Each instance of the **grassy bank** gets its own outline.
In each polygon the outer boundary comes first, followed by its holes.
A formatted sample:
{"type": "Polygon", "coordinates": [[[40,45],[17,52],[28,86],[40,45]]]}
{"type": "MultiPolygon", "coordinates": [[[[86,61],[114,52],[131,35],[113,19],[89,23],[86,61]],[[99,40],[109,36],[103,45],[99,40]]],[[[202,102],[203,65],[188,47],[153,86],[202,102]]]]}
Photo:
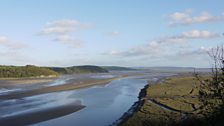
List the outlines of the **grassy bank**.
{"type": "MultiPolygon", "coordinates": [[[[157,84],[151,85],[147,88],[146,96],[141,99],[145,102],[144,103],[141,108],[134,113],[129,119],[121,124],[123,126],[156,126],[187,125],[210,125],[203,114],[208,113],[213,111],[205,107],[199,99],[199,89],[200,83],[193,77],[187,76],[189,77],[175,77],[168,79],[163,82],[157,84]]],[[[213,99],[214,105],[219,104],[219,101],[213,99]]]]}

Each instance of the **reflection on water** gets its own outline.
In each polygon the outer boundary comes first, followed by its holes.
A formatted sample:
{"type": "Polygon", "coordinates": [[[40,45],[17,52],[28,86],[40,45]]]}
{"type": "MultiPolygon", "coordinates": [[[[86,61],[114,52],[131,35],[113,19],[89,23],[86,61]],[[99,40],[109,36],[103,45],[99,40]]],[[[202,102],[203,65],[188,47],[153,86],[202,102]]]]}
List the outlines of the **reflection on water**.
{"type": "MultiPolygon", "coordinates": [[[[61,92],[45,94],[28,97],[20,99],[18,99],[4,100],[0,101],[0,118],[5,117],[7,117],[21,114],[26,113],[28,113],[36,111],[53,107],[60,106],[72,103],[74,103],[74,101],[78,102],[78,100],[68,97],[76,91],[67,91],[65,92],[61,92]]],[[[79,104],[81,104],[80,102],[79,104]]]]}
{"type": "Polygon", "coordinates": [[[11,93],[14,92],[22,91],[22,89],[20,88],[14,88],[10,89],[6,88],[0,88],[0,95],[5,94],[11,93]]]}
{"type": "Polygon", "coordinates": [[[94,75],[90,77],[93,78],[100,79],[113,78],[117,76],[115,75],[94,75]]]}
{"type": "Polygon", "coordinates": [[[53,86],[62,85],[66,83],[66,81],[70,80],[72,78],[68,76],[63,76],[53,82],[45,85],[46,87],[53,86]]]}
{"type": "Polygon", "coordinates": [[[83,104],[87,107],[73,114],[62,117],[44,122],[35,125],[40,126],[47,126],[51,125],[58,126],[64,125],[69,126],[91,126],[89,125],[103,126],[111,124],[116,120],[123,115],[123,113],[127,111],[137,99],[140,89],[141,89],[147,84],[146,80],[134,79],[128,78],[130,79],[124,79],[118,80],[111,82],[108,86],[91,88],[79,90],[73,93],[70,97],[81,100],[83,104]]]}
{"type": "MultiPolygon", "coordinates": [[[[141,76],[132,77],[128,77],[124,79],[115,80],[106,85],[95,86],[83,89],[69,91],[57,92],[26,97],[19,99],[0,100],[0,119],[3,118],[26,113],[30,113],[41,110],[69,104],[74,103],[78,104],[82,104],[86,106],[85,108],[79,111],[65,116],[42,122],[33,125],[38,126],[92,126],[90,125],[99,126],[105,126],[111,124],[122,116],[124,112],[128,111],[128,110],[138,99],[138,95],[141,89],[146,85],[148,80],[155,81],[162,77],[170,76],[170,74],[162,74],[148,73],[141,76]]],[[[72,80],[75,81],[81,81],[90,78],[97,79],[101,79],[117,77],[121,76],[121,74],[86,74],[88,75],[63,76],[52,83],[41,85],[35,85],[29,86],[24,90],[29,90],[35,88],[39,88],[48,86],[52,86],[65,84],[72,80]]],[[[21,88],[20,86],[16,88],[21,88]]],[[[2,89],[2,93],[4,92],[2,89]]]]}

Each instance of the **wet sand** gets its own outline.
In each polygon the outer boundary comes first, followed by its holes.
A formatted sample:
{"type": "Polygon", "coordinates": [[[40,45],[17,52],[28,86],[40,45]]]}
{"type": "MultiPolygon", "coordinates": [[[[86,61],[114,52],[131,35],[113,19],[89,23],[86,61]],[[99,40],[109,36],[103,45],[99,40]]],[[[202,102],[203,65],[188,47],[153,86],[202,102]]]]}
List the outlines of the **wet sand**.
{"type": "Polygon", "coordinates": [[[0,86],[1,88],[5,87],[9,87],[21,85],[25,85],[38,84],[44,84],[49,83],[54,81],[59,77],[45,77],[43,78],[0,78],[0,86]]]}
{"type": "Polygon", "coordinates": [[[12,92],[14,93],[0,95],[0,99],[16,99],[31,96],[41,94],[54,92],[65,91],[77,89],[84,88],[97,85],[104,85],[114,80],[120,79],[125,77],[127,76],[123,76],[123,77],[112,78],[108,79],[94,80],[88,80],[84,81],[81,83],[74,82],[72,83],[71,81],[68,83],[62,85],[58,85],[54,86],[44,87],[32,90],[21,92],[12,92]]]}
{"type": "Polygon", "coordinates": [[[33,112],[27,113],[25,113],[8,117],[2,118],[0,120],[0,125],[3,126],[21,126],[28,125],[44,121],[52,119],[63,116],[67,115],[80,110],[84,108],[86,106],[81,105],[77,103],[71,103],[71,104],[60,106],[55,107],[41,110],[33,112]]]}
{"type": "Polygon", "coordinates": [[[37,95],[47,93],[66,91],[78,89],[85,88],[98,85],[105,85],[109,83],[114,80],[118,80],[124,78],[134,76],[139,76],[143,74],[132,72],[128,73],[115,73],[95,74],[77,74],[51,78],[30,78],[14,79],[0,80],[0,88],[3,88],[7,86],[11,88],[12,87],[20,87],[26,90],[12,92],[0,94],[0,100],[15,99],[37,95]],[[64,78],[64,82],[61,84],[53,84],[57,81],[63,80],[64,78]],[[106,76],[112,76],[108,78],[103,78],[106,76]],[[33,88],[29,88],[28,89],[29,86],[33,88]],[[34,88],[31,86],[36,86],[34,88]]]}
{"type": "MultiPolygon", "coordinates": [[[[57,79],[59,80],[64,78],[32,78],[14,79],[0,80],[0,88],[4,88],[6,86],[11,87],[16,86],[14,87],[20,86],[25,88],[25,89],[31,85],[42,85],[37,88],[30,88],[29,90],[25,90],[16,92],[12,92],[5,94],[1,94],[0,96],[0,100],[4,101],[5,100],[23,99],[23,98],[45,94],[56,92],[68,91],[71,90],[83,88],[100,85],[105,85],[109,83],[114,80],[118,80],[124,78],[132,76],[138,76],[138,74],[134,73],[131,74],[123,74],[119,75],[113,74],[117,76],[115,76],[107,78],[102,77],[104,78],[93,77],[89,75],[72,75],[70,79],[68,75],[63,79],[67,80],[61,84],[51,85],[52,83],[56,83],[57,79]],[[69,78],[68,80],[66,79],[69,78]]],[[[80,102],[79,104],[75,103],[71,104],[70,103],[68,104],[57,106],[59,105],[57,105],[53,107],[42,109],[37,111],[27,112],[20,114],[10,116],[6,117],[0,118],[0,125],[18,125],[16,126],[34,124],[40,122],[52,119],[70,114],[80,110],[85,107],[80,102]]],[[[101,76],[101,74],[98,75],[101,76]]]]}

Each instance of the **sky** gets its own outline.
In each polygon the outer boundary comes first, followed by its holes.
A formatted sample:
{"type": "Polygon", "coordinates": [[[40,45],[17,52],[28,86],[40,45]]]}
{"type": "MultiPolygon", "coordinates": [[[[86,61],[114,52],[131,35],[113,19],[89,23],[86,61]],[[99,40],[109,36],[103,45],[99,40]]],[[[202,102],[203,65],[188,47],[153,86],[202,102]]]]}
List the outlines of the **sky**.
{"type": "Polygon", "coordinates": [[[29,64],[41,66],[64,66],[85,65],[116,66],[142,67],[165,66],[192,67],[210,67],[211,63],[210,59],[207,53],[218,45],[224,44],[224,0],[218,0],[213,1],[209,0],[170,0],[165,2],[164,0],[70,0],[0,0],[0,65],[24,65],[29,64]]]}

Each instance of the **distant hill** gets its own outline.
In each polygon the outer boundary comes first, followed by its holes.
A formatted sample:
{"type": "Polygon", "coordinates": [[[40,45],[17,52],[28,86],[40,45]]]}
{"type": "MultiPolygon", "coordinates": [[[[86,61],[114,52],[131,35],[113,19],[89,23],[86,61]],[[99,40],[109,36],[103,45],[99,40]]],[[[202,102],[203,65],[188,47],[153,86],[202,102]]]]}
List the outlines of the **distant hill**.
{"type": "Polygon", "coordinates": [[[113,66],[103,66],[101,67],[109,71],[126,71],[137,70],[132,68],[127,67],[113,66]]]}
{"type": "Polygon", "coordinates": [[[25,66],[0,66],[0,78],[15,78],[32,77],[42,77],[57,76],[61,74],[66,74],[83,73],[104,73],[109,71],[105,69],[97,66],[85,65],[87,66],[81,66],[63,67],[40,67],[32,65],[27,65],[25,66]]]}
{"type": "Polygon", "coordinates": [[[54,71],[47,68],[39,67],[31,65],[26,65],[28,66],[0,66],[0,77],[3,78],[12,78],[29,77],[33,77],[50,76],[57,76],[58,74],[58,73],[54,71]]]}
{"type": "Polygon", "coordinates": [[[135,69],[146,70],[161,72],[195,72],[193,71],[198,72],[209,72],[211,71],[210,68],[201,68],[187,67],[139,67],[135,69]]]}
{"type": "Polygon", "coordinates": [[[60,74],[66,74],[81,73],[105,73],[109,71],[103,68],[98,66],[86,65],[84,66],[80,66],[64,67],[48,67],[48,69],[50,69],[60,74]]]}

